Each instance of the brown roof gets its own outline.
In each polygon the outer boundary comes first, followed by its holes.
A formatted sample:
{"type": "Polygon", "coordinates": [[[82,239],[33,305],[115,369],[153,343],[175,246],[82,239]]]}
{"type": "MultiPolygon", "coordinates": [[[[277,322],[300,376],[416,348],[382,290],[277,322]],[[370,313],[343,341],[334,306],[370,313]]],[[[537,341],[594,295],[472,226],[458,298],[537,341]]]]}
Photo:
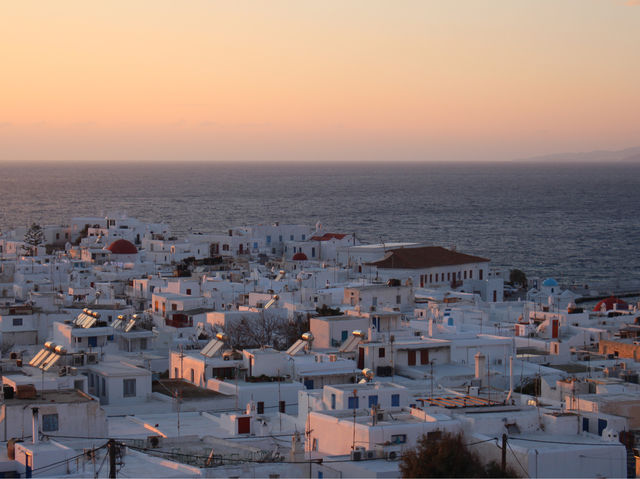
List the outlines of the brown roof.
{"type": "Polygon", "coordinates": [[[489,259],[465,254],[450,250],[437,246],[429,246],[427,247],[404,248],[389,250],[383,259],[370,264],[382,269],[420,269],[444,266],[452,266],[465,264],[489,262],[489,259]]]}
{"type": "Polygon", "coordinates": [[[336,239],[340,240],[344,238],[347,234],[329,233],[325,233],[324,235],[320,236],[314,236],[309,240],[316,241],[328,241],[332,239],[336,239]]]}

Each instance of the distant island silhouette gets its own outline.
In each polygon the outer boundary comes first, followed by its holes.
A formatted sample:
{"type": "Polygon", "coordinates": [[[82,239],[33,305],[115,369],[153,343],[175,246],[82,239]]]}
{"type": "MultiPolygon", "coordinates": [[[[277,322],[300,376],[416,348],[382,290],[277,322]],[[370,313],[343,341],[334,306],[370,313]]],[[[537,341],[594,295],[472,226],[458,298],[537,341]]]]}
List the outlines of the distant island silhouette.
{"type": "Polygon", "coordinates": [[[633,162],[640,162],[640,146],[618,150],[596,150],[588,152],[572,152],[558,153],[517,159],[513,161],[543,162],[633,162]]]}

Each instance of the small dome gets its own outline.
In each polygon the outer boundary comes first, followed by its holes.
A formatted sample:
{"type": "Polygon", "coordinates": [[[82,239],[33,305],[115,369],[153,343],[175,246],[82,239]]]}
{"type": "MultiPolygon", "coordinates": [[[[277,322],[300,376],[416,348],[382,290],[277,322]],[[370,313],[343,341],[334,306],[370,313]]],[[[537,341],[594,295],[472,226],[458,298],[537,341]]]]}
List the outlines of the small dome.
{"type": "Polygon", "coordinates": [[[308,260],[308,258],[306,254],[301,252],[297,252],[299,253],[294,254],[292,258],[293,260],[298,261],[304,261],[308,260]]]}
{"type": "Polygon", "coordinates": [[[558,286],[558,282],[555,279],[551,278],[547,278],[542,284],[542,286],[549,287],[556,287],[558,286]]]}
{"type": "Polygon", "coordinates": [[[138,251],[135,245],[129,241],[124,239],[118,239],[110,244],[107,248],[113,254],[119,254],[128,255],[137,254],[138,251]]]}

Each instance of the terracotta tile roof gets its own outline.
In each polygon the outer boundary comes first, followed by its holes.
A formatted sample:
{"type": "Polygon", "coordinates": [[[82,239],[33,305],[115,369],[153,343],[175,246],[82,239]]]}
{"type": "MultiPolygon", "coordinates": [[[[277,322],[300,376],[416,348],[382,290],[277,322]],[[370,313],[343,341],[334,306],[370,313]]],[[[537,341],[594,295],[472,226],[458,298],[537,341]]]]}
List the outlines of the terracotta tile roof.
{"type": "Polygon", "coordinates": [[[368,263],[382,269],[420,269],[444,266],[452,266],[465,264],[489,262],[489,259],[465,254],[437,246],[430,246],[426,247],[406,248],[395,249],[388,251],[383,259],[375,262],[368,263]]]}
{"type": "Polygon", "coordinates": [[[346,234],[328,233],[323,234],[325,235],[319,236],[314,236],[309,239],[312,241],[328,241],[332,239],[336,239],[340,240],[347,236],[346,234]]]}

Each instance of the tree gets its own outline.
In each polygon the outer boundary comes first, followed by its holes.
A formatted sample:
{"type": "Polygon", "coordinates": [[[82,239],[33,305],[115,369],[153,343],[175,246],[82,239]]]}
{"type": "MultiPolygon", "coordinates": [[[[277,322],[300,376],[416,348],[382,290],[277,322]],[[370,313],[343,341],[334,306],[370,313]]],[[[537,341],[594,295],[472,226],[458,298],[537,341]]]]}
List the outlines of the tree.
{"type": "Polygon", "coordinates": [[[328,307],[325,303],[320,307],[316,307],[316,310],[317,316],[336,316],[341,314],[341,311],[339,307],[337,308],[332,308],[328,307]]]}
{"type": "Polygon", "coordinates": [[[511,269],[510,272],[509,280],[512,285],[518,284],[522,286],[522,287],[526,287],[527,283],[527,279],[526,275],[522,270],[518,269],[511,269]]]}
{"type": "Polygon", "coordinates": [[[517,477],[513,471],[508,468],[503,474],[499,466],[494,460],[485,466],[477,454],[469,450],[465,444],[462,434],[442,433],[438,439],[430,439],[423,435],[419,440],[417,447],[403,453],[401,462],[399,467],[403,477],[409,478],[418,477],[517,477]]]}
{"type": "Polygon", "coordinates": [[[44,242],[44,233],[41,226],[33,222],[25,234],[24,239],[25,245],[22,246],[26,256],[35,256],[36,251],[36,247],[44,242]]]}

